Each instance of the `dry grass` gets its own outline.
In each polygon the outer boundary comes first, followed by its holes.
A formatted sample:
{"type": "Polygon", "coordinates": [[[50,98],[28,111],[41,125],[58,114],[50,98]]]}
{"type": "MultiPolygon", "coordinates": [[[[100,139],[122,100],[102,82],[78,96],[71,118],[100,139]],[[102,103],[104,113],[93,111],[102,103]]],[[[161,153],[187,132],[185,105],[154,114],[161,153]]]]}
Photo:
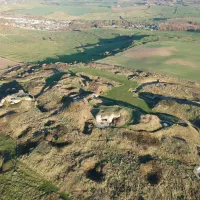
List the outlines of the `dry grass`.
{"type": "Polygon", "coordinates": [[[140,48],[134,48],[129,50],[124,54],[128,57],[130,57],[138,59],[148,58],[157,56],[166,57],[173,55],[174,52],[178,50],[174,47],[168,47],[152,48],[142,48],[138,47],[140,48]]]}
{"type": "MultiPolygon", "coordinates": [[[[75,79],[66,77],[55,86],[42,94],[37,100],[46,108],[53,108],[48,112],[41,112],[35,107],[34,103],[23,102],[15,107],[7,106],[4,110],[0,111],[0,116],[11,110],[17,111],[12,115],[4,117],[0,117],[0,130],[15,138],[19,135],[17,149],[17,155],[23,170],[17,170],[14,177],[11,173],[8,178],[12,164],[8,162],[3,167],[7,172],[0,175],[1,188],[0,193],[6,191],[5,197],[12,199],[33,199],[56,199],[60,198],[56,192],[58,188],[50,183],[42,180],[44,178],[58,184],[61,190],[71,193],[76,199],[138,199],[137,197],[141,195],[140,199],[199,199],[199,189],[198,180],[193,173],[194,165],[198,165],[199,161],[199,157],[196,152],[196,146],[199,145],[200,137],[199,132],[192,127],[184,127],[177,125],[157,131],[152,134],[142,131],[131,131],[129,126],[125,128],[109,128],[101,130],[94,127],[90,134],[83,134],[83,130],[86,123],[94,123],[95,119],[90,110],[104,108],[108,113],[116,110],[115,106],[110,107],[102,105],[101,107],[92,107],[85,98],[78,102],[68,101],[67,97],[72,91],[76,90],[76,83],[83,81],[83,77],[75,79]],[[29,125],[31,129],[30,133],[26,134],[26,130],[29,130],[29,125]],[[61,82],[70,84],[62,86],[61,82]],[[28,169],[24,169],[26,164],[28,169]],[[10,196],[13,192],[15,196],[10,196]],[[44,198],[40,198],[42,194],[44,198]],[[23,196],[18,196],[22,193],[23,196]],[[24,155],[19,154],[23,152],[24,155]]],[[[130,115],[136,118],[135,123],[137,122],[148,128],[152,126],[154,129],[161,120],[154,115],[143,115],[139,118],[141,112],[128,108],[121,111],[121,115],[126,122],[130,115]]],[[[42,70],[38,73],[32,74],[20,81],[31,79],[30,85],[26,84],[27,91],[28,90],[42,85],[42,79],[38,79],[38,84],[32,84],[37,76],[47,76],[42,70]]],[[[159,82],[159,86],[156,91],[164,91],[165,86],[167,91],[173,91],[173,95],[183,90],[182,87],[163,85],[159,82]]],[[[9,143],[4,140],[2,144],[6,145],[6,150],[10,148],[9,143]]],[[[117,125],[123,124],[123,121],[118,121],[117,125]]],[[[151,92],[155,88],[149,88],[151,92]]],[[[56,79],[49,79],[53,82],[56,79]]],[[[152,81],[149,76],[148,81],[152,81]]],[[[123,91],[128,91],[129,87],[123,91]]],[[[166,105],[171,104],[167,101],[166,105]]],[[[121,91],[118,95],[122,95],[121,91]]]]}
{"type": "Polygon", "coordinates": [[[0,70],[5,69],[9,66],[12,66],[17,64],[17,62],[12,61],[8,59],[0,57],[0,70]]]}
{"type": "Polygon", "coordinates": [[[171,65],[178,65],[176,64],[188,67],[197,68],[198,67],[197,64],[191,61],[180,59],[172,59],[170,60],[169,60],[165,62],[164,63],[164,64],[171,65]]]}
{"type": "Polygon", "coordinates": [[[147,133],[140,133],[131,131],[127,131],[123,133],[122,132],[123,136],[127,137],[127,139],[133,142],[134,142],[139,145],[146,146],[159,146],[160,144],[160,140],[158,138],[154,137],[147,133]]]}
{"type": "Polygon", "coordinates": [[[114,7],[113,5],[112,10],[113,12],[117,13],[126,12],[124,13],[131,12],[138,12],[143,11],[147,9],[147,6],[143,6],[131,7],[114,7]]]}
{"type": "Polygon", "coordinates": [[[149,163],[141,165],[139,171],[140,169],[140,173],[144,176],[145,176],[151,172],[153,168],[153,167],[152,163],[149,163]]]}

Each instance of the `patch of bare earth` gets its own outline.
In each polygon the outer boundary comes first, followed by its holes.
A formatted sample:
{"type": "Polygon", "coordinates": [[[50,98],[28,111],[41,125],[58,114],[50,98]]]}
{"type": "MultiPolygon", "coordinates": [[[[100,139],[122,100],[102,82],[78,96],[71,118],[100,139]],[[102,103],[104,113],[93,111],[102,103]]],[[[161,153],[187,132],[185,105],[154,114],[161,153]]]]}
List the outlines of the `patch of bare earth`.
{"type": "Polygon", "coordinates": [[[7,68],[9,66],[16,65],[17,63],[8,59],[0,57],[0,70],[7,68]]]}
{"type": "Polygon", "coordinates": [[[126,55],[124,56],[131,57],[139,59],[148,58],[152,57],[157,56],[167,57],[173,55],[173,53],[177,51],[176,47],[172,47],[174,46],[170,47],[166,47],[154,48],[134,48],[129,50],[124,54],[126,55]]]}
{"type": "Polygon", "coordinates": [[[112,10],[112,11],[116,13],[124,12],[128,13],[126,12],[140,11],[148,9],[147,8],[147,6],[133,7],[114,7],[113,5],[112,10]]]}
{"type": "Polygon", "coordinates": [[[169,60],[165,62],[164,63],[164,64],[171,65],[177,65],[175,64],[184,66],[188,67],[197,68],[197,64],[191,61],[180,59],[172,59],[170,60],[169,60]]]}

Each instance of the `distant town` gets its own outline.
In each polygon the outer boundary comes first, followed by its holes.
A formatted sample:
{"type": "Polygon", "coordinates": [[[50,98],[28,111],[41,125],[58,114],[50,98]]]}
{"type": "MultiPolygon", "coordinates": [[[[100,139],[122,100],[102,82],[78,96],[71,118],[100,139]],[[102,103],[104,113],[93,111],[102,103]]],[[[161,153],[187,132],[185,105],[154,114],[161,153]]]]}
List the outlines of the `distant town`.
{"type": "Polygon", "coordinates": [[[70,21],[57,21],[53,20],[37,19],[32,18],[28,17],[18,17],[4,16],[0,15],[0,23],[4,25],[18,28],[22,28],[32,30],[47,30],[49,31],[54,30],[58,30],[68,28],[70,25],[70,21]]]}
{"type": "Polygon", "coordinates": [[[117,28],[140,29],[151,30],[157,30],[158,28],[158,24],[145,24],[129,22],[123,19],[117,20],[108,21],[104,20],[103,21],[99,20],[91,21],[92,22],[87,21],[75,20],[69,21],[71,20],[65,20],[59,21],[47,19],[39,19],[26,16],[20,17],[8,16],[0,15],[0,24],[6,26],[19,28],[31,30],[55,31],[68,30],[68,29],[73,30],[88,28],[110,28],[108,27],[117,28]]]}

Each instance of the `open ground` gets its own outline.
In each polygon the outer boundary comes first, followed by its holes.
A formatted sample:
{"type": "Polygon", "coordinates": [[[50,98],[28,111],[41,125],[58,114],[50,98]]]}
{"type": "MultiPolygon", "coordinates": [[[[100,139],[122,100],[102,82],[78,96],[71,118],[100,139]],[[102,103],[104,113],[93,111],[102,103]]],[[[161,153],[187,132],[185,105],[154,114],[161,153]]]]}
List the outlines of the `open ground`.
{"type": "Polygon", "coordinates": [[[16,62],[9,60],[5,58],[0,57],[0,70],[7,68],[8,66],[12,66],[18,64],[16,62]]]}
{"type": "Polygon", "coordinates": [[[31,62],[40,63],[63,62],[71,63],[76,62],[89,62],[96,61],[104,63],[120,65],[131,68],[151,71],[168,74],[169,75],[192,80],[199,80],[200,61],[199,52],[199,33],[167,32],[160,32],[140,31],[124,29],[96,29],[71,32],[57,32],[37,31],[18,29],[14,28],[0,27],[0,42],[1,46],[0,53],[1,56],[19,62],[31,62]]]}

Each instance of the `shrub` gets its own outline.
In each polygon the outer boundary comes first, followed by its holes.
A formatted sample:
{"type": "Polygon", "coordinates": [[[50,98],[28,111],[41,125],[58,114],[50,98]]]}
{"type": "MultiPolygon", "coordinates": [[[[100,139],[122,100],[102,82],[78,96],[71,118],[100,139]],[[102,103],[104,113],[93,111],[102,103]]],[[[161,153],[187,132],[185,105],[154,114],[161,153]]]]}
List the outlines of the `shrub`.
{"type": "Polygon", "coordinates": [[[39,187],[40,190],[43,191],[48,194],[53,193],[54,193],[58,192],[58,188],[49,181],[46,181],[42,183],[39,187]]]}
{"type": "Polygon", "coordinates": [[[62,192],[61,191],[60,196],[63,200],[71,200],[71,199],[66,193],[62,192]]]}
{"type": "Polygon", "coordinates": [[[145,133],[129,132],[125,132],[124,131],[123,136],[127,137],[128,140],[135,142],[139,145],[157,146],[161,145],[160,144],[160,140],[157,138],[148,134],[149,133],[145,133]]]}

